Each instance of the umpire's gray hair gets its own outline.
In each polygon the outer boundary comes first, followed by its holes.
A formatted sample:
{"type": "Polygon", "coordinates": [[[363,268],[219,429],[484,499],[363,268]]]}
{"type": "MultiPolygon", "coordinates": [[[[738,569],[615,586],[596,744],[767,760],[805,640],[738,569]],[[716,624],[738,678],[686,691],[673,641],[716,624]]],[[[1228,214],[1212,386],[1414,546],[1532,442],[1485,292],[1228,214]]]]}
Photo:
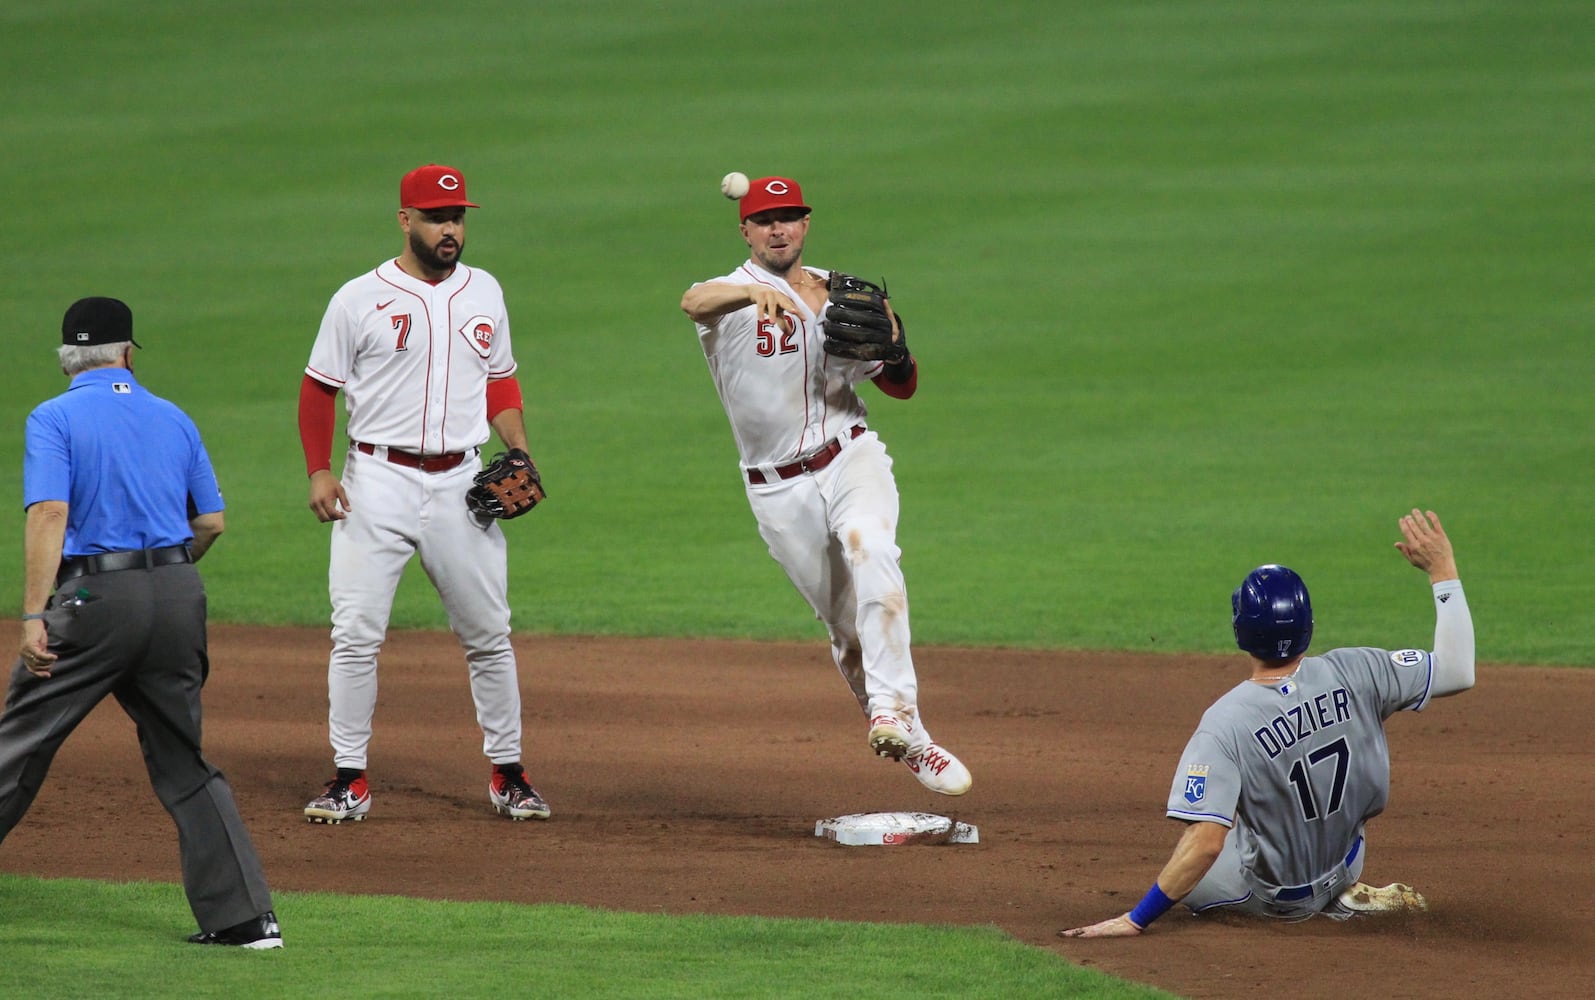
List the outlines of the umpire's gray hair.
{"type": "Polygon", "coordinates": [[[87,346],[63,345],[58,348],[58,355],[63,372],[69,377],[90,369],[118,364],[122,361],[125,352],[132,346],[130,342],[124,342],[87,346]]]}

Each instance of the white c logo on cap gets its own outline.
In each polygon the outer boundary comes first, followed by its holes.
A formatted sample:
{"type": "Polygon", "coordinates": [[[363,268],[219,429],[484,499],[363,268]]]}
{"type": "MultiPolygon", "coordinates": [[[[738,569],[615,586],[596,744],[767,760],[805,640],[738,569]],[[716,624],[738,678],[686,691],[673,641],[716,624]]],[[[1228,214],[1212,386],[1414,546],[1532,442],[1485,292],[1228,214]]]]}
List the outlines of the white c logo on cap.
{"type": "Polygon", "coordinates": [[[785,182],[778,180],[774,180],[766,183],[766,191],[771,194],[779,196],[787,194],[789,190],[788,186],[785,182]]]}
{"type": "Polygon", "coordinates": [[[443,175],[438,178],[438,185],[445,190],[454,191],[460,186],[460,181],[455,175],[443,175]]]}

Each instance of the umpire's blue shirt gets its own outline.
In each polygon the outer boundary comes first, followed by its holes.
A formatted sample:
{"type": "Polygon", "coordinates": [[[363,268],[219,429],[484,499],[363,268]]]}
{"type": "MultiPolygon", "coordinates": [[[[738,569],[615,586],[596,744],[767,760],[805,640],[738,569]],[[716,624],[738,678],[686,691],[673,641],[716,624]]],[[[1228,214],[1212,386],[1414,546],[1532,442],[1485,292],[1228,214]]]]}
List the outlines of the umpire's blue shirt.
{"type": "Polygon", "coordinates": [[[38,406],[26,420],[24,468],[24,508],[41,501],[63,501],[69,505],[62,558],[99,553],[163,547],[188,543],[193,537],[188,521],[196,515],[223,511],[224,505],[210,461],[193,421],[175,405],[142,389],[128,369],[108,366],[76,374],[65,393],[38,406]]]}

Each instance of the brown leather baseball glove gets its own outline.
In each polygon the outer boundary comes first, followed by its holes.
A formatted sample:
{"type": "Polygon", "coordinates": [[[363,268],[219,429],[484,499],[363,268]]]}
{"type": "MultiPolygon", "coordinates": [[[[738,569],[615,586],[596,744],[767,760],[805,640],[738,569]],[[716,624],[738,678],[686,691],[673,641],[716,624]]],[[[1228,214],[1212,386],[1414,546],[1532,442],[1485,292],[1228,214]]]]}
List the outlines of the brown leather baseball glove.
{"type": "Polygon", "coordinates": [[[474,478],[475,485],[466,493],[467,507],[474,513],[500,519],[511,519],[524,514],[547,497],[541,482],[540,475],[529,455],[519,448],[497,454],[474,478]]]}

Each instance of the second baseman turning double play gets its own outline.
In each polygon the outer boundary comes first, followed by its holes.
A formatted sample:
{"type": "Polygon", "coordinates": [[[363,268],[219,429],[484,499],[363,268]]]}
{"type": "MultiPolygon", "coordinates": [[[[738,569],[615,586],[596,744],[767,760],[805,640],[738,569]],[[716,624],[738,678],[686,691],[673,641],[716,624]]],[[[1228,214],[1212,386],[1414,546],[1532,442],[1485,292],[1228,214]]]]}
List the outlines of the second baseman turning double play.
{"type": "Polygon", "coordinates": [[[755,179],[739,200],[741,234],[751,258],[726,276],[695,284],[685,292],[680,306],[693,322],[738,447],[746,495],[769,550],[828,630],[834,660],[868,719],[868,746],[878,755],[903,761],[925,787],[945,795],[961,795],[971,787],[971,773],[954,755],[933,741],[920,715],[916,674],[910,652],[908,604],[896,538],[900,502],[885,445],[865,424],[866,409],[854,386],[869,379],[889,396],[907,400],[917,388],[917,365],[904,344],[901,321],[886,303],[884,290],[838,273],[804,267],[802,257],[811,214],[797,182],[780,176],[755,179]]]}

